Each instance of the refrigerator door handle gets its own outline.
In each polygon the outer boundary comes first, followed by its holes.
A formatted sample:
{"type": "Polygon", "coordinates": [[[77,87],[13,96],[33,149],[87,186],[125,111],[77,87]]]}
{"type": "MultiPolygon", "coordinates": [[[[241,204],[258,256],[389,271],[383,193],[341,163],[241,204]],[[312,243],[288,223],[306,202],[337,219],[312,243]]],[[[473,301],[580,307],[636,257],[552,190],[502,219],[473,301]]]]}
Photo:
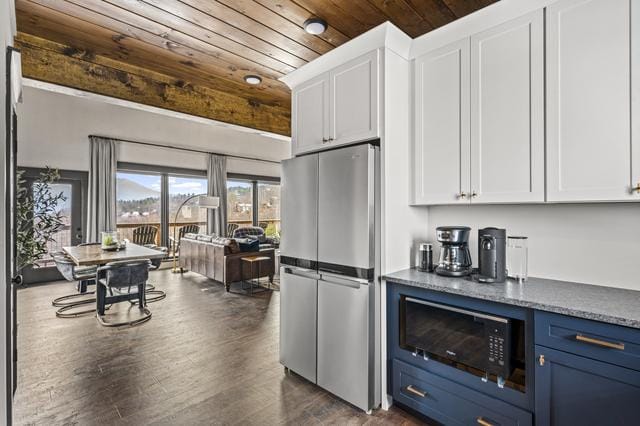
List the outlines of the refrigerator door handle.
{"type": "Polygon", "coordinates": [[[316,280],[318,280],[322,277],[320,275],[311,270],[300,268],[285,267],[284,271],[289,274],[316,280]]]}
{"type": "Polygon", "coordinates": [[[332,274],[325,273],[321,273],[321,280],[328,283],[333,284],[359,289],[361,285],[368,285],[369,281],[365,279],[360,279],[356,278],[339,276],[332,274]]]}

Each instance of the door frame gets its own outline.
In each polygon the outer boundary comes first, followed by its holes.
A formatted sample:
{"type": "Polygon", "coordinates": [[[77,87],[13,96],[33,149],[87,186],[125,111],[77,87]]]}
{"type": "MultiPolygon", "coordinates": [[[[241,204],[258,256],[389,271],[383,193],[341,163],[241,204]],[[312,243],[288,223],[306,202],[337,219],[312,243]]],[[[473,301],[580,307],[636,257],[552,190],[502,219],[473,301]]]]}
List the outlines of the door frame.
{"type": "MultiPolygon", "coordinates": [[[[83,242],[86,231],[86,223],[88,176],[88,172],[84,171],[64,170],[58,170],[60,175],[60,183],[69,183],[79,185],[79,189],[76,191],[72,189],[72,227],[71,231],[72,235],[72,245],[83,242]],[[80,200],[79,206],[73,198],[77,196],[80,200]],[[73,221],[74,212],[80,217],[73,221]],[[79,229],[80,237],[74,236],[79,229]]],[[[39,268],[27,267],[23,273],[23,284],[31,284],[63,280],[62,276],[54,267],[39,268]]],[[[23,176],[28,183],[37,178],[44,168],[24,167],[18,167],[18,170],[25,172],[23,176]]]]}

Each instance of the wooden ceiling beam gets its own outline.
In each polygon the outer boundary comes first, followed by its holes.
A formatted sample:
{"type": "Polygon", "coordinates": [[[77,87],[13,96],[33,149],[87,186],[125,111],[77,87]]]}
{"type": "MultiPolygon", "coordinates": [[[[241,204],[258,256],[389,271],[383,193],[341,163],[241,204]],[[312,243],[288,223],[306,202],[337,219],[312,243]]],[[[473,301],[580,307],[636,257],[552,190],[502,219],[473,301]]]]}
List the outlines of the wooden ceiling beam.
{"type": "Polygon", "coordinates": [[[289,104],[290,92],[281,82],[265,77],[262,84],[258,86],[250,86],[242,80],[244,73],[232,68],[203,64],[191,57],[185,57],[172,51],[148,44],[133,37],[76,19],[68,21],[62,13],[48,10],[43,11],[42,6],[23,0],[17,3],[17,21],[21,31],[45,38],[82,50],[119,61],[125,61],[143,68],[150,68],[171,76],[179,77],[186,81],[224,91],[239,96],[251,97],[260,102],[275,105],[289,104]]]}
{"type": "Polygon", "coordinates": [[[290,135],[290,111],[288,106],[277,107],[263,104],[206,87],[193,85],[185,85],[183,81],[152,71],[106,58],[94,56],[85,57],[82,53],[70,47],[19,32],[16,41],[22,52],[23,76],[35,79],[134,102],[203,117],[219,121],[283,135],[290,135]]]}

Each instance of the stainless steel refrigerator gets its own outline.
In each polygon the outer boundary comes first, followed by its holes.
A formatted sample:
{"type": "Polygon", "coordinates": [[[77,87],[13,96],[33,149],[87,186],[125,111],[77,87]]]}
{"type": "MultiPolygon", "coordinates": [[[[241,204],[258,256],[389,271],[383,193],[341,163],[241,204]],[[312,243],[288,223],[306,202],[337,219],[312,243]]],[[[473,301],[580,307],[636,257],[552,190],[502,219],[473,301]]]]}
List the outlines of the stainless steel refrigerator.
{"type": "Polygon", "coordinates": [[[379,147],[368,143],[297,157],[283,162],[281,186],[282,200],[281,270],[280,361],[284,366],[365,411],[376,407],[380,404],[379,313],[379,226],[380,220],[379,147]]]}

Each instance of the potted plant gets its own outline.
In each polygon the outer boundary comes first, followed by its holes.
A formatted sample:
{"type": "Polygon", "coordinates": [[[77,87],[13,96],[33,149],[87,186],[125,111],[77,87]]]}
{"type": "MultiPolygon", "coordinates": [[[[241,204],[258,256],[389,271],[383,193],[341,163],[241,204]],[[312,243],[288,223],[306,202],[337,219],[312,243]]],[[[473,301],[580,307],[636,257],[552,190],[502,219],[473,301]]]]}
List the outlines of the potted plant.
{"type": "Polygon", "coordinates": [[[16,268],[18,275],[16,279],[16,283],[22,283],[22,273],[26,267],[31,266],[37,267],[37,263],[48,252],[48,244],[55,241],[54,235],[64,226],[62,212],[58,209],[59,203],[66,201],[66,198],[62,192],[55,194],[51,187],[60,177],[58,170],[47,167],[29,187],[23,176],[23,170],[17,172],[16,215],[16,268]]]}

